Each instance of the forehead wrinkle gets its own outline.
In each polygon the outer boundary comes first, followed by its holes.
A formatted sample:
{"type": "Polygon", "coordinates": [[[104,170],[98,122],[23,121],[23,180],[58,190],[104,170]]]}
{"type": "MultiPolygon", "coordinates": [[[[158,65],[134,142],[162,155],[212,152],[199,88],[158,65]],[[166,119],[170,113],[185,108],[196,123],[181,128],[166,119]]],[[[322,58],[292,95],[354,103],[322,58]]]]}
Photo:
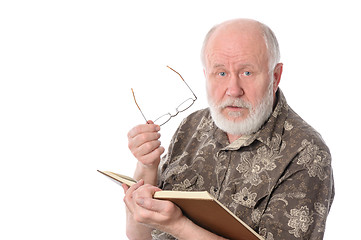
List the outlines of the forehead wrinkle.
{"type": "Polygon", "coordinates": [[[230,67],[230,66],[238,68],[253,67],[254,67],[255,64],[259,64],[260,61],[259,56],[244,55],[234,54],[234,56],[229,56],[223,52],[220,53],[214,52],[210,53],[207,57],[208,61],[210,67],[216,68],[223,67],[230,67]]]}

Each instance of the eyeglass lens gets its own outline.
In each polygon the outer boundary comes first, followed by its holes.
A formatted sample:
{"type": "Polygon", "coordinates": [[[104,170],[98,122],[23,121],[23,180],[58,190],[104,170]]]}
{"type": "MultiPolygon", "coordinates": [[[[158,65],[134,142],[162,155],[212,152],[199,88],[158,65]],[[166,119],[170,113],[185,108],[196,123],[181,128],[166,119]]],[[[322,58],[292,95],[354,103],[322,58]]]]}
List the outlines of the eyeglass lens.
{"type": "Polygon", "coordinates": [[[184,111],[191,107],[195,101],[194,99],[190,98],[180,104],[176,109],[176,113],[173,115],[172,115],[169,113],[163,115],[156,119],[154,122],[161,126],[165,124],[167,122],[173,117],[174,117],[179,113],[184,111]]]}

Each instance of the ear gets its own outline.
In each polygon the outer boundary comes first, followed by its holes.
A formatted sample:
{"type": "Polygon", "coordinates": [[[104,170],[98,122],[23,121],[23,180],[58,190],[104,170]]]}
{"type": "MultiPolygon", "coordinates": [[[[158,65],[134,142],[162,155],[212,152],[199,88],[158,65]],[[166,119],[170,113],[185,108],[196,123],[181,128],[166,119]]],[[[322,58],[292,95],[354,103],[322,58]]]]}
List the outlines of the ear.
{"type": "Polygon", "coordinates": [[[273,83],[273,87],[274,95],[277,90],[280,82],[283,69],[283,63],[278,63],[275,68],[273,74],[273,79],[274,79],[273,83]]]}

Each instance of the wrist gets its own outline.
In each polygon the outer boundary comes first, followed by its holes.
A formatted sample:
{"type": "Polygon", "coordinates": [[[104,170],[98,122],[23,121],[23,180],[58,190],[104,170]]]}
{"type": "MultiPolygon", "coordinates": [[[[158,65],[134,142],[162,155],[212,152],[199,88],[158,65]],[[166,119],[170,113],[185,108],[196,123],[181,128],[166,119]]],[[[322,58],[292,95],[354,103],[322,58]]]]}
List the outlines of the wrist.
{"type": "Polygon", "coordinates": [[[176,230],[176,235],[173,236],[180,240],[197,239],[202,240],[226,240],[226,239],[204,229],[194,223],[189,219],[187,217],[183,216],[183,218],[181,222],[177,225],[176,230]]]}
{"type": "Polygon", "coordinates": [[[134,179],[138,180],[143,179],[146,184],[156,185],[157,181],[158,167],[158,165],[146,165],[138,161],[134,175],[134,179]]]}
{"type": "Polygon", "coordinates": [[[183,215],[179,223],[178,222],[174,228],[174,234],[173,236],[180,240],[185,239],[190,239],[188,235],[190,229],[192,229],[192,225],[194,224],[192,221],[183,215]]]}

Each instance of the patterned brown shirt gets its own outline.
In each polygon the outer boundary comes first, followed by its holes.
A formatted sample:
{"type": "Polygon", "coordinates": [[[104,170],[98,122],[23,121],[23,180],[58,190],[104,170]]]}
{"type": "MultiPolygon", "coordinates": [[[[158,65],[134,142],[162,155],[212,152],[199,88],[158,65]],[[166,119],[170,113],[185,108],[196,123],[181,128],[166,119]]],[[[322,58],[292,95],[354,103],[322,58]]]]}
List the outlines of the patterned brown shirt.
{"type": "MultiPolygon", "coordinates": [[[[165,190],[198,191],[208,191],[240,218],[267,240],[277,239],[322,239],[324,234],[326,218],[330,209],[334,195],[334,188],[330,153],[321,136],[289,107],[282,93],[279,89],[277,95],[278,102],[271,116],[261,129],[256,133],[239,139],[229,145],[227,134],[215,126],[208,109],[198,111],[190,115],[181,123],[172,140],[167,154],[163,159],[160,169],[159,186],[165,190]]],[[[169,235],[156,231],[152,232],[153,239],[175,239],[169,235]]]]}

